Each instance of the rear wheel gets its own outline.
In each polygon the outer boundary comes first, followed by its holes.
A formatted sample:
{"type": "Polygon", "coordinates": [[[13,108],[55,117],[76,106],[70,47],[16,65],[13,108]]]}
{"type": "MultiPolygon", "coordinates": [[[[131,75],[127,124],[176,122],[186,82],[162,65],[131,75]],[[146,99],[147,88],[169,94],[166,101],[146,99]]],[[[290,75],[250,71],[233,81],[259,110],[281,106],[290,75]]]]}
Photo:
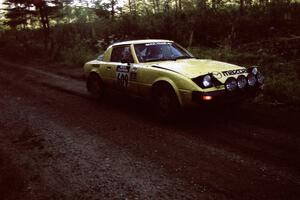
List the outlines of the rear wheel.
{"type": "Polygon", "coordinates": [[[104,85],[100,77],[96,73],[92,73],[88,76],[87,81],[87,90],[91,93],[93,97],[100,98],[103,96],[104,92],[104,85]]]}
{"type": "Polygon", "coordinates": [[[163,121],[170,121],[174,120],[178,113],[180,109],[180,105],[178,101],[176,93],[170,85],[165,83],[163,83],[154,87],[153,92],[153,98],[155,109],[155,113],[158,118],[163,121]]]}

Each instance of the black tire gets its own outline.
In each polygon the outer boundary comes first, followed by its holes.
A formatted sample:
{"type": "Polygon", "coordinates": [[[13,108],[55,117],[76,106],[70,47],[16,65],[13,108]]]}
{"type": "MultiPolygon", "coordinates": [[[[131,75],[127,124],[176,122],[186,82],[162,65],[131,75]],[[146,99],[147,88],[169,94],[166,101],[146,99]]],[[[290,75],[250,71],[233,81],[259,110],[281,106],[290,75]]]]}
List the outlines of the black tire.
{"type": "Polygon", "coordinates": [[[92,73],[88,76],[86,84],[87,89],[91,94],[92,96],[96,98],[100,98],[103,97],[104,91],[104,86],[103,82],[99,76],[95,73],[92,73]]]}
{"type": "Polygon", "coordinates": [[[161,121],[170,122],[168,121],[173,121],[178,115],[180,109],[180,105],[176,94],[172,87],[168,84],[166,83],[162,83],[155,86],[154,85],[153,92],[153,102],[154,104],[156,117],[161,121]]]}

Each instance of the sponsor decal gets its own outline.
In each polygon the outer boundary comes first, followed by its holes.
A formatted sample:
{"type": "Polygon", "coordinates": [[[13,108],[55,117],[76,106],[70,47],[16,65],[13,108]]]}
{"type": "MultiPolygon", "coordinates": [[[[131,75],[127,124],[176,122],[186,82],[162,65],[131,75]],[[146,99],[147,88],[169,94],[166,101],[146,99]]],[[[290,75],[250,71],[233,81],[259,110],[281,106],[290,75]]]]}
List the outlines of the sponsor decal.
{"type": "Polygon", "coordinates": [[[136,81],[137,79],[137,74],[138,68],[134,66],[130,65],[118,65],[116,71],[116,79],[118,88],[123,89],[127,89],[129,85],[129,81],[136,81]]]}
{"type": "Polygon", "coordinates": [[[238,74],[247,73],[247,69],[237,69],[239,70],[234,70],[224,71],[221,73],[225,76],[234,75],[238,74]]]}
{"type": "Polygon", "coordinates": [[[134,72],[135,72],[139,69],[136,67],[132,67],[131,71],[134,72]]]}
{"type": "Polygon", "coordinates": [[[122,89],[126,89],[129,85],[128,80],[129,80],[129,76],[130,66],[126,65],[118,65],[116,71],[117,86],[122,89]]]}
{"type": "Polygon", "coordinates": [[[118,65],[117,68],[117,70],[115,71],[120,72],[129,72],[130,68],[130,66],[126,65],[118,65]]]}
{"type": "Polygon", "coordinates": [[[222,78],[222,73],[220,72],[212,72],[212,74],[215,78],[220,79],[222,78]]]}
{"type": "Polygon", "coordinates": [[[154,42],[152,43],[146,43],[145,46],[159,45],[163,45],[170,44],[170,42],[154,42]]]}

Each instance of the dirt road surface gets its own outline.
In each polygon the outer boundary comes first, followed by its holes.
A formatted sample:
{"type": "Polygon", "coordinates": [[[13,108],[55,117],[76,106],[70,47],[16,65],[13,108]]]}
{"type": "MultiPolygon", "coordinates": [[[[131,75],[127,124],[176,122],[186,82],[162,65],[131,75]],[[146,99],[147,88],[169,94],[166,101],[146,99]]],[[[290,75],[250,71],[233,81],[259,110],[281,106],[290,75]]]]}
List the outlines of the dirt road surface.
{"type": "Polygon", "coordinates": [[[299,112],[270,107],[251,108],[245,107],[237,110],[219,109],[212,112],[186,111],[176,124],[163,124],[154,119],[149,106],[141,100],[125,97],[111,96],[100,102],[89,97],[85,89],[84,81],[48,71],[44,69],[14,64],[1,60],[0,66],[0,199],[61,199],[65,200],[88,199],[235,199],[300,199],[300,145],[299,112]]]}

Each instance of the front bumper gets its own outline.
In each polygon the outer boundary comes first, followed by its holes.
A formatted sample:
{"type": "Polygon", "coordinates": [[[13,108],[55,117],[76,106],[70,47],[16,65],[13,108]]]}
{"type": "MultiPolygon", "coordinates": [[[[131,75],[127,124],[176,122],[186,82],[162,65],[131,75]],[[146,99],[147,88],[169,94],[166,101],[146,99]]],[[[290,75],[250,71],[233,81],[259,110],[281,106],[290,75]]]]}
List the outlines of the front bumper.
{"type": "Polygon", "coordinates": [[[226,91],[225,89],[223,90],[214,91],[210,92],[205,92],[193,91],[192,94],[192,100],[194,103],[201,104],[221,103],[235,102],[244,101],[242,100],[252,99],[256,96],[262,91],[263,85],[262,85],[258,87],[248,88],[244,90],[238,90],[231,92],[226,91]]]}

